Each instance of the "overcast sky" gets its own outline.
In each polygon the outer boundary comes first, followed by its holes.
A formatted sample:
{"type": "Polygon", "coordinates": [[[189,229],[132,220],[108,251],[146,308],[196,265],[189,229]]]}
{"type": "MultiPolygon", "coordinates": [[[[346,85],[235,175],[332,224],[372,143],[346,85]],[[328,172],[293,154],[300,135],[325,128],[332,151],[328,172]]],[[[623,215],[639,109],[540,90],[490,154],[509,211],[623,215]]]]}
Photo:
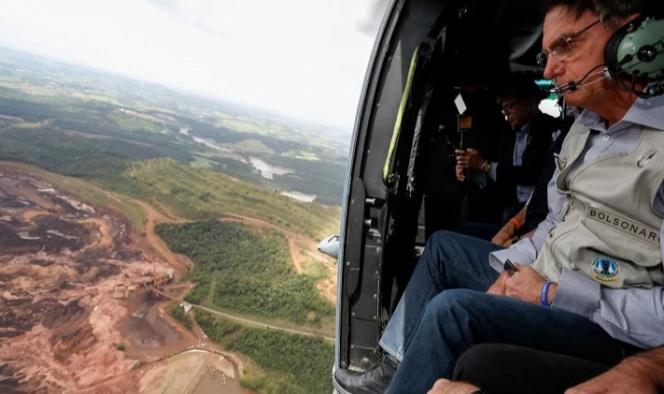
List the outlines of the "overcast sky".
{"type": "Polygon", "coordinates": [[[56,0],[3,0],[0,15],[0,45],[48,56],[73,63],[83,64],[269,110],[293,117],[325,124],[351,128],[367,64],[386,0],[56,0]]]}

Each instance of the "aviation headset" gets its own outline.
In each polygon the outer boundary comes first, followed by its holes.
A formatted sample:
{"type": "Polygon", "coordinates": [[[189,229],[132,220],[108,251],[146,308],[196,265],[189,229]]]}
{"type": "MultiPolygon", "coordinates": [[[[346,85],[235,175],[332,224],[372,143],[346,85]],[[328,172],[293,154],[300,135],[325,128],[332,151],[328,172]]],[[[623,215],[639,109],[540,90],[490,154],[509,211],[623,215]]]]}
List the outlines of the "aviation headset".
{"type": "Polygon", "coordinates": [[[664,19],[657,19],[653,17],[640,17],[620,28],[612,37],[605,48],[604,56],[608,74],[612,78],[620,82],[631,82],[630,86],[637,82],[646,84],[646,88],[637,94],[644,97],[650,97],[664,93],[664,19]]]}
{"type": "Polygon", "coordinates": [[[642,16],[628,23],[615,32],[605,47],[604,56],[604,64],[596,66],[590,70],[581,78],[554,89],[554,93],[561,95],[577,90],[581,86],[592,83],[596,81],[585,82],[588,77],[598,74],[597,69],[600,68],[604,79],[614,79],[621,88],[632,92],[640,97],[647,98],[662,94],[664,94],[664,18],[652,16],[642,16]],[[635,83],[645,86],[642,90],[636,90],[635,83]]]}

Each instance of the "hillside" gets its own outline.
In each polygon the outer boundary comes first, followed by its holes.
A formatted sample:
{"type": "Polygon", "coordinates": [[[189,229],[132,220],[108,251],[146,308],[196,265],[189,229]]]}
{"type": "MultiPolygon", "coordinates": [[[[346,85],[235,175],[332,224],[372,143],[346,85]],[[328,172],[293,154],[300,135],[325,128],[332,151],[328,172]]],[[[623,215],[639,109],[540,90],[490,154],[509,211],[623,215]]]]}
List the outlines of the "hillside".
{"type": "Polygon", "coordinates": [[[322,298],[314,288],[314,280],[306,275],[298,275],[293,266],[286,241],[282,235],[272,229],[258,232],[240,224],[208,221],[199,223],[177,224],[162,224],[157,227],[157,233],[167,244],[171,250],[191,258],[195,266],[189,277],[197,286],[186,296],[189,302],[241,313],[266,319],[288,322],[297,326],[318,329],[323,327],[329,336],[333,330],[334,306],[322,298]]]}
{"type": "MultiPolygon", "coordinates": [[[[103,326],[103,322],[87,318],[98,310],[88,297],[102,297],[120,313],[104,311],[120,322],[104,326],[104,336],[86,329],[86,340],[98,343],[100,359],[111,353],[121,368],[107,371],[98,363],[83,363],[70,378],[55,383],[43,377],[68,367],[59,360],[43,360],[38,374],[30,372],[30,388],[51,385],[77,391],[81,388],[104,391],[108,387],[170,387],[175,393],[198,385],[205,377],[223,375],[258,392],[313,392],[330,391],[329,368],[332,364],[336,267],[332,259],[316,251],[318,239],[338,231],[341,196],[346,169],[348,142],[338,130],[302,123],[257,110],[201,98],[160,86],[0,48],[0,181],[0,212],[0,228],[18,250],[0,249],[0,259],[12,284],[29,283],[31,276],[17,266],[22,258],[31,261],[33,279],[40,277],[45,259],[61,258],[47,281],[34,280],[40,291],[89,308],[78,318],[76,327],[103,326]],[[71,288],[56,275],[58,270],[69,270],[83,263],[90,277],[86,287],[71,288]],[[52,244],[57,239],[63,246],[61,256],[53,256],[38,243],[52,244]],[[227,358],[226,372],[207,362],[220,354],[227,358]],[[193,302],[196,313],[189,312],[184,301],[193,302]],[[17,247],[35,244],[27,252],[17,247]],[[178,376],[166,382],[158,376],[178,376]],[[82,207],[97,212],[93,218],[82,207]],[[76,262],[68,261],[80,250],[76,262]],[[227,333],[224,324],[234,325],[227,333]]],[[[22,376],[32,361],[19,351],[7,350],[0,375],[22,376]]],[[[1,314],[24,314],[39,306],[27,298],[18,306],[7,304],[1,314]]],[[[88,350],[72,347],[68,352],[77,359],[88,350]]],[[[38,346],[21,330],[24,347],[38,346]]],[[[0,348],[10,349],[4,345],[17,341],[0,338],[0,348]]]]}
{"type": "Polygon", "coordinates": [[[297,232],[301,232],[317,239],[337,230],[338,208],[312,203],[301,203],[247,182],[211,170],[197,169],[183,165],[171,159],[156,159],[148,161],[133,163],[124,175],[136,185],[134,189],[139,197],[156,200],[159,204],[173,209],[178,216],[195,219],[204,219],[230,214],[259,218],[271,223],[297,232]]]}
{"type": "Polygon", "coordinates": [[[340,138],[338,132],[322,126],[310,126],[256,110],[193,96],[167,88],[85,68],[61,63],[0,47],[0,137],[4,143],[0,147],[0,159],[25,161],[68,175],[105,178],[117,175],[128,167],[131,161],[167,157],[195,167],[212,169],[280,191],[294,191],[313,196],[318,202],[335,205],[339,203],[345,172],[349,138],[340,138]]]}

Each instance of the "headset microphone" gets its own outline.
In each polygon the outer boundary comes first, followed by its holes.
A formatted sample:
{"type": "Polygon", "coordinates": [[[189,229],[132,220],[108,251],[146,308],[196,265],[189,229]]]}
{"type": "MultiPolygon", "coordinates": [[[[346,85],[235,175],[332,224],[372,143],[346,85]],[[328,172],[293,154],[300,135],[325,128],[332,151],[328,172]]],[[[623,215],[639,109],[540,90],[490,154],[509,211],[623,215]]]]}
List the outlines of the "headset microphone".
{"type": "Polygon", "coordinates": [[[570,81],[564,85],[556,87],[551,88],[551,92],[559,96],[563,96],[568,93],[576,91],[580,87],[595,83],[607,78],[606,68],[604,64],[600,64],[592,68],[582,77],[577,80],[570,81]],[[590,81],[586,82],[587,79],[592,76],[599,75],[600,73],[602,77],[598,79],[594,79],[590,81]],[[601,68],[600,72],[597,70],[601,68]]]}
{"type": "Polygon", "coordinates": [[[557,87],[555,87],[555,86],[551,88],[551,93],[553,93],[557,95],[558,96],[563,96],[568,93],[577,90],[577,85],[574,81],[570,81],[570,82],[564,85],[557,87]]]}

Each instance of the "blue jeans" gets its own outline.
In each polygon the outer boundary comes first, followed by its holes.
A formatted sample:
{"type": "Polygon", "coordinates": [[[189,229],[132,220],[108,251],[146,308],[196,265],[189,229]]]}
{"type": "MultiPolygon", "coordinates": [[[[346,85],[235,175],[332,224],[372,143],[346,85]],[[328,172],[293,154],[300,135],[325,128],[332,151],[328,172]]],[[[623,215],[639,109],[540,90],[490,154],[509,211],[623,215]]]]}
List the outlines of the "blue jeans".
{"type": "Polygon", "coordinates": [[[489,295],[485,292],[500,274],[488,265],[488,254],[499,248],[486,241],[441,230],[431,237],[402,298],[382,336],[380,346],[401,362],[387,393],[425,393],[439,377],[451,378],[457,358],[474,343],[506,343],[579,357],[611,364],[620,360],[624,355],[623,343],[613,339],[599,326],[582,316],[562,310],[525,302],[502,296],[489,295]]]}

